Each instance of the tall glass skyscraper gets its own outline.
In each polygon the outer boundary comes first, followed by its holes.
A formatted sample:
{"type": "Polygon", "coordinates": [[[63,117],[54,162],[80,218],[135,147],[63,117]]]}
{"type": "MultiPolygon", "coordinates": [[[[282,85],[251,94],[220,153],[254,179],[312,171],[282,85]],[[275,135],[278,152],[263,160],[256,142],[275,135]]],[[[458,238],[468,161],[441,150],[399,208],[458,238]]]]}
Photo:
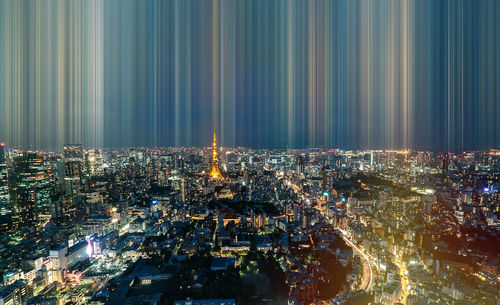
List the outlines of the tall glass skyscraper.
{"type": "Polygon", "coordinates": [[[65,185],[66,195],[75,196],[80,192],[81,181],[83,173],[83,149],[81,144],[64,144],[65,179],[64,177],[65,185]]]}
{"type": "Polygon", "coordinates": [[[0,143],[0,233],[7,232],[12,228],[12,208],[9,191],[8,170],[6,160],[4,143],[0,143]]]}
{"type": "Polygon", "coordinates": [[[14,172],[13,179],[11,183],[15,201],[15,205],[18,222],[20,228],[26,228],[34,226],[45,218],[50,218],[50,210],[52,186],[52,181],[48,172],[44,166],[44,162],[42,154],[33,152],[25,152],[14,159],[14,172]]]}
{"type": "Polygon", "coordinates": [[[11,214],[11,207],[9,191],[8,182],[8,172],[5,154],[4,145],[3,142],[0,146],[0,215],[4,216],[11,214]]]}

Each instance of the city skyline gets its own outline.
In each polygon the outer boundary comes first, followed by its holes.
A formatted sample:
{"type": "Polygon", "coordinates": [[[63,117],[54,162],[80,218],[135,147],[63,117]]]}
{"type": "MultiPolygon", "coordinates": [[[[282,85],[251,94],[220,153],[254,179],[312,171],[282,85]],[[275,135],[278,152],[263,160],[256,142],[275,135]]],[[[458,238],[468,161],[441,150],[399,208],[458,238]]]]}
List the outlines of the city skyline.
{"type": "Polygon", "coordinates": [[[500,305],[500,0],[0,0],[0,305],[118,305],[139,304],[162,305],[500,305]]]}
{"type": "Polygon", "coordinates": [[[404,148],[437,151],[462,151],[500,148],[500,76],[499,55],[500,3],[496,1],[290,1],[51,1],[43,2],[1,0],[0,6],[0,65],[0,140],[10,146],[37,149],[61,149],[64,143],[82,143],[89,147],[115,148],[131,146],[209,146],[213,128],[217,130],[220,144],[227,147],[284,148],[314,147],[356,149],[404,148]]]}
{"type": "Polygon", "coordinates": [[[80,144],[65,144],[63,154],[0,148],[0,237],[2,249],[0,264],[0,303],[38,305],[76,303],[102,305],[129,304],[185,305],[206,304],[226,305],[247,304],[306,305],[320,302],[333,305],[379,305],[392,304],[423,305],[472,303],[491,305],[498,303],[500,248],[499,151],[445,154],[417,151],[353,151],[306,149],[294,150],[219,148],[214,133],[212,149],[196,147],[155,149],[131,148],[113,150],[87,149],[80,144]]]}

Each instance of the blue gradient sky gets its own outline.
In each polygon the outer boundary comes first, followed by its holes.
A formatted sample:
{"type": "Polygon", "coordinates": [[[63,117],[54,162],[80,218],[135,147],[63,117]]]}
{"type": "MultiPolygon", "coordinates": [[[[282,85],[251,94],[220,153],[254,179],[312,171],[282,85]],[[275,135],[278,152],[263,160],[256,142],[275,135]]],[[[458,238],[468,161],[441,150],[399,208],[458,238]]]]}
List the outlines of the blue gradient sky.
{"type": "Polygon", "coordinates": [[[0,139],[11,145],[38,148],[60,148],[63,142],[83,142],[86,146],[103,147],[195,145],[209,145],[213,128],[217,129],[221,143],[226,146],[279,147],[404,148],[442,151],[500,148],[500,0],[471,1],[399,0],[234,1],[206,0],[191,1],[95,0],[82,1],[70,0],[0,0],[0,139]]]}

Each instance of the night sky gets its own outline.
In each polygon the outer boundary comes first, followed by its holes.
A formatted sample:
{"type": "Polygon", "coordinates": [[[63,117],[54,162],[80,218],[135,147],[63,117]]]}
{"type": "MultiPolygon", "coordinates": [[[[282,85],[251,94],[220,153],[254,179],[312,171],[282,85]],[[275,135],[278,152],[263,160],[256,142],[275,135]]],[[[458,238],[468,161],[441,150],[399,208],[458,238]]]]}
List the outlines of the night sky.
{"type": "Polygon", "coordinates": [[[438,151],[457,151],[500,148],[500,0],[374,0],[316,0],[312,1],[272,0],[227,1],[63,0],[58,1],[0,0],[0,140],[12,146],[52,149],[60,148],[64,142],[82,142],[86,147],[167,146],[210,145],[212,130],[216,128],[221,145],[271,148],[304,147],[361,148],[410,148],[438,151]]]}

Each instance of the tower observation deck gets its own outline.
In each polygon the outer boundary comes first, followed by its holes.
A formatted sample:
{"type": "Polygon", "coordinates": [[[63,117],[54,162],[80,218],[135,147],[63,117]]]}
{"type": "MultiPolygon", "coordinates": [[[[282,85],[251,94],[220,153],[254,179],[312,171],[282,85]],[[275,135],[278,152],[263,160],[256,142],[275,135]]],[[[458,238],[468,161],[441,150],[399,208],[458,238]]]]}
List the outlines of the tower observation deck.
{"type": "Polygon", "coordinates": [[[217,148],[216,135],[214,131],[213,135],[212,152],[212,162],[210,176],[213,180],[214,179],[218,180],[223,178],[220,171],[217,153],[217,148]]]}

